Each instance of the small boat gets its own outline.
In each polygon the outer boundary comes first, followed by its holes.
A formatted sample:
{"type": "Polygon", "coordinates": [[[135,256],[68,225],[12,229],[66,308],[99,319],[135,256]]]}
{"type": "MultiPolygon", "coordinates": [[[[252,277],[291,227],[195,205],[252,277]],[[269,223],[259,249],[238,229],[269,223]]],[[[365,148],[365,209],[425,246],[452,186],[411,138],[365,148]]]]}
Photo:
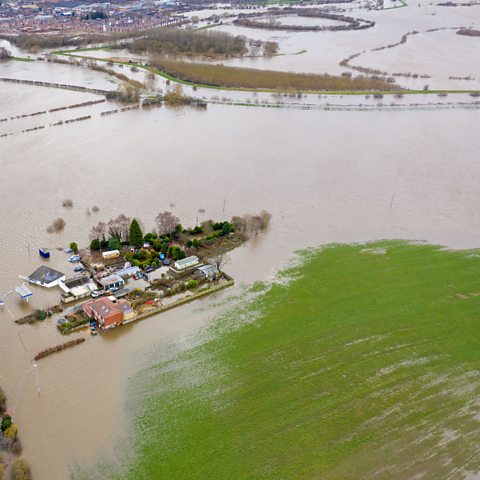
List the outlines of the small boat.
{"type": "Polygon", "coordinates": [[[39,255],[43,258],[50,258],[50,253],[48,249],[44,248],[39,248],[39,255]]]}

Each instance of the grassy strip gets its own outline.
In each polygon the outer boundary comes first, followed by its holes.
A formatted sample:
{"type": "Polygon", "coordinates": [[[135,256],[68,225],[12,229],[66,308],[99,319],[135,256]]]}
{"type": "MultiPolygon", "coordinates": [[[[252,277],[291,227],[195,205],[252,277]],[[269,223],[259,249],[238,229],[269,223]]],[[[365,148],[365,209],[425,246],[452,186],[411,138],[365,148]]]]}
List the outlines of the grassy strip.
{"type": "Polygon", "coordinates": [[[171,75],[193,83],[206,84],[215,87],[223,87],[253,89],[290,90],[321,91],[328,90],[345,91],[360,90],[383,91],[392,89],[392,85],[382,80],[375,80],[365,77],[357,77],[353,78],[337,76],[274,71],[216,65],[160,59],[152,63],[162,71],[167,72],[171,75]]]}
{"type": "MultiPolygon", "coordinates": [[[[186,86],[194,86],[200,88],[207,88],[222,91],[236,91],[266,93],[299,93],[312,94],[335,95],[350,95],[355,96],[360,95],[364,96],[379,93],[383,95],[395,95],[399,94],[406,95],[417,95],[421,94],[425,95],[452,94],[479,94],[480,90],[474,89],[470,89],[460,90],[456,89],[424,90],[407,90],[395,89],[382,91],[362,90],[299,90],[277,89],[248,88],[230,87],[223,86],[219,87],[183,80],[157,68],[145,65],[140,63],[114,60],[71,54],[72,50],[59,51],[52,52],[52,54],[90,60],[133,66],[152,72],[164,78],[186,86]]],[[[75,50],[77,52],[96,50],[103,50],[102,46],[101,47],[75,50]]]]}
{"type": "Polygon", "coordinates": [[[22,57],[12,57],[12,60],[16,61],[25,62],[33,62],[36,60],[34,59],[22,57]]]}
{"type": "Polygon", "coordinates": [[[386,241],[360,245],[336,245],[306,255],[308,262],[283,273],[280,278],[297,280],[276,285],[240,312],[231,312],[208,332],[204,343],[135,375],[130,390],[141,407],[136,423],[135,459],[120,473],[107,475],[103,468],[101,478],[123,479],[156,478],[202,480],[206,479],[343,480],[402,478],[454,478],[460,469],[478,471],[477,445],[480,440],[478,421],[480,386],[478,367],[480,360],[480,303],[478,279],[480,252],[448,251],[432,246],[386,241]]]}

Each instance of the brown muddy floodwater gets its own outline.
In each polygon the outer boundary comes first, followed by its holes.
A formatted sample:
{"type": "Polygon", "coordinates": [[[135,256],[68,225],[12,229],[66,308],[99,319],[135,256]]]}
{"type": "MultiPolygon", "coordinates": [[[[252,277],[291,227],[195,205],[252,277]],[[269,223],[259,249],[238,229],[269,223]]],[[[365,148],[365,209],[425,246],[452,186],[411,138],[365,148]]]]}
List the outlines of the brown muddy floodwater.
{"type": "MultiPolygon", "coordinates": [[[[233,252],[227,269],[238,281],[237,286],[268,278],[291,257],[296,249],[332,242],[354,242],[384,238],[421,239],[457,248],[480,246],[480,212],[479,111],[471,110],[376,112],[332,112],[209,106],[207,111],[162,108],[101,117],[97,114],[115,105],[86,106],[78,115],[96,113],[91,120],[22,134],[20,130],[59,119],[77,116],[77,112],[0,123],[0,133],[16,132],[0,141],[0,296],[19,284],[18,274],[30,274],[41,262],[36,249],[45,246],[53,250],[49,265],[70,275],[72,268],[61,250],[71,241],[88,244],[91,225],[121,213],[140,218],[149,229],[157,212],[172,209],[186,226],[208,218],[219,218],[267,209],[274,217],[268,233],[233,252]],[[48,234],[45,229],[58,215],[64,218],[67,226],[61,234],[48,234]],[[73,209],[62,208],[63,198],[73,199],[73,209]],[[94,205],[101,207],[99,213],[86,213],[94,205]]],[[[17,326],[13,320],[33,309],[58,302],[58,292],[33,287],[34,295],[30,305],[21,305],[12,294],[0,314],[0,384],[5,388],[36,480],[64,479],[75,464],[89,465],[102,457],[114,454],[114,446],[128,434],[131,420],[124,408],[129,380],[148,349],[161,350],[190,336],[216,313],[214,304],[226,301],[234,289],[105,335],[88,339],[84,344],[39,361],[41,395],[37,393],[31,360],[38,351],[64,340],[56,331],[52,318],[33,326],[17,326]]],[[[0,111],[15,115],[92,99],[91,95],[31,87],[0,84],[0,111]]]]}

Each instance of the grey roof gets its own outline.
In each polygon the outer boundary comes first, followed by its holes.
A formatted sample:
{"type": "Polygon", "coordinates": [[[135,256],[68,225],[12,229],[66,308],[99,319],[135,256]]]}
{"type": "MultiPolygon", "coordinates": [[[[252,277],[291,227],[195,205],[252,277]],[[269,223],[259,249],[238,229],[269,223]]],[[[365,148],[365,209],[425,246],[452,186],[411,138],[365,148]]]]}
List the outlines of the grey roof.
{"type": "Polygon", "coordinates": [[[190,256],[183,259],[179,260],[175,262],[178,266],[182,266],[186,264],[189,264],[193,262],[198,262],[199,260],[197,256],[190,256]]]}
{"type": "Polygon", "coordinates": [[[85,275],[84,276],[76,277],[68,279],[67,279],[62,283],[66,284],[64,285],[70,289],[84,285],[89,284],[87,283],[93,282],[92,281],[89,276],[85,275]]]}
{"type": "Polygon", "coordinates": [[[109,276],[101,278],[98,280],[101,285],[103,286],[107,286],[114,283],[121,282],[119,283],[124,283],[124,281],[119,275],[115,274],[109,276]]]}
{"type": "Polygon", "coordinates": [[[32,282],[45,284],[49,284],[54,282],[65,276],[65,274],[44,265],[43,265],[36,269],[28,278],[32,282]]]}

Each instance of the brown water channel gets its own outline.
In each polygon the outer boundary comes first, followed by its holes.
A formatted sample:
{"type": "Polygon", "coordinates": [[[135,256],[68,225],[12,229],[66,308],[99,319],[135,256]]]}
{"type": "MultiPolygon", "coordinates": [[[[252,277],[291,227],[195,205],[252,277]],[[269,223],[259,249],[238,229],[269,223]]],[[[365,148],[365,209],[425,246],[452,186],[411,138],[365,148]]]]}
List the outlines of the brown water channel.
{"type": "MultiPolygon", "coordinates": [[[[38,396],[31,360],[40,349],[66,340],[57,333],[52,319],[33,326],[17,326],[12,320],[33,309],[57,303],[59,292],[33,287],[34,295],[30,305],[23,305],[12,295],[7,298],[7,307],[0,311],[0,384],[6,389],[35,478],[41,480],[64,479],[74,463],[90,464],[103,455],[113,454],[115,444],[128,434],[131,419],[123,409],[129,381],[147,349],[160,350],[191,335],[214,315],[213,305],[228,298],[245,284],[267,279],[290,258],[296,249],[332,242],[354,242],[383,238],[403,238],[425,240],[458,248],[479,246],[480,232],[480,164],[478,160],[480,141],[474,126],[479,124],[479,112],[470,110],[379,112],[340,112],[273,110],[242,107],[209,106],[207,111],[164,108],[129,112],[29,133],[0,139],[0,296],[20,283],[19,274],[30,274],[41,262],[36,249],[44,246],[53,249],[49,265],[70,275],[72,268],[62,250],[73,240],[85,246],[91,225],[121,213],[138,217],[150,228],[157,212],[171,209],[187,226],[208,218],[219,218],[267,209],[274,217],[268,233],[233,252],[227,270],[237,281],[237,288],[99,337],[89,338],[84,344],[39,361],[41,392],[38,396]],[[45,229],[58,215],[64,218],[67,226],[61,234],[48,234],[45,229]],[[72,198],[74,207],[62,208],[63,198],[72,198]],[[99,205],[99,213],[86,214],[93,205],[99,205]]],[[[14,87],[0,84],[0,111],[24,113],[92,98],[88,95],[30,87],[14,87]]]]}

